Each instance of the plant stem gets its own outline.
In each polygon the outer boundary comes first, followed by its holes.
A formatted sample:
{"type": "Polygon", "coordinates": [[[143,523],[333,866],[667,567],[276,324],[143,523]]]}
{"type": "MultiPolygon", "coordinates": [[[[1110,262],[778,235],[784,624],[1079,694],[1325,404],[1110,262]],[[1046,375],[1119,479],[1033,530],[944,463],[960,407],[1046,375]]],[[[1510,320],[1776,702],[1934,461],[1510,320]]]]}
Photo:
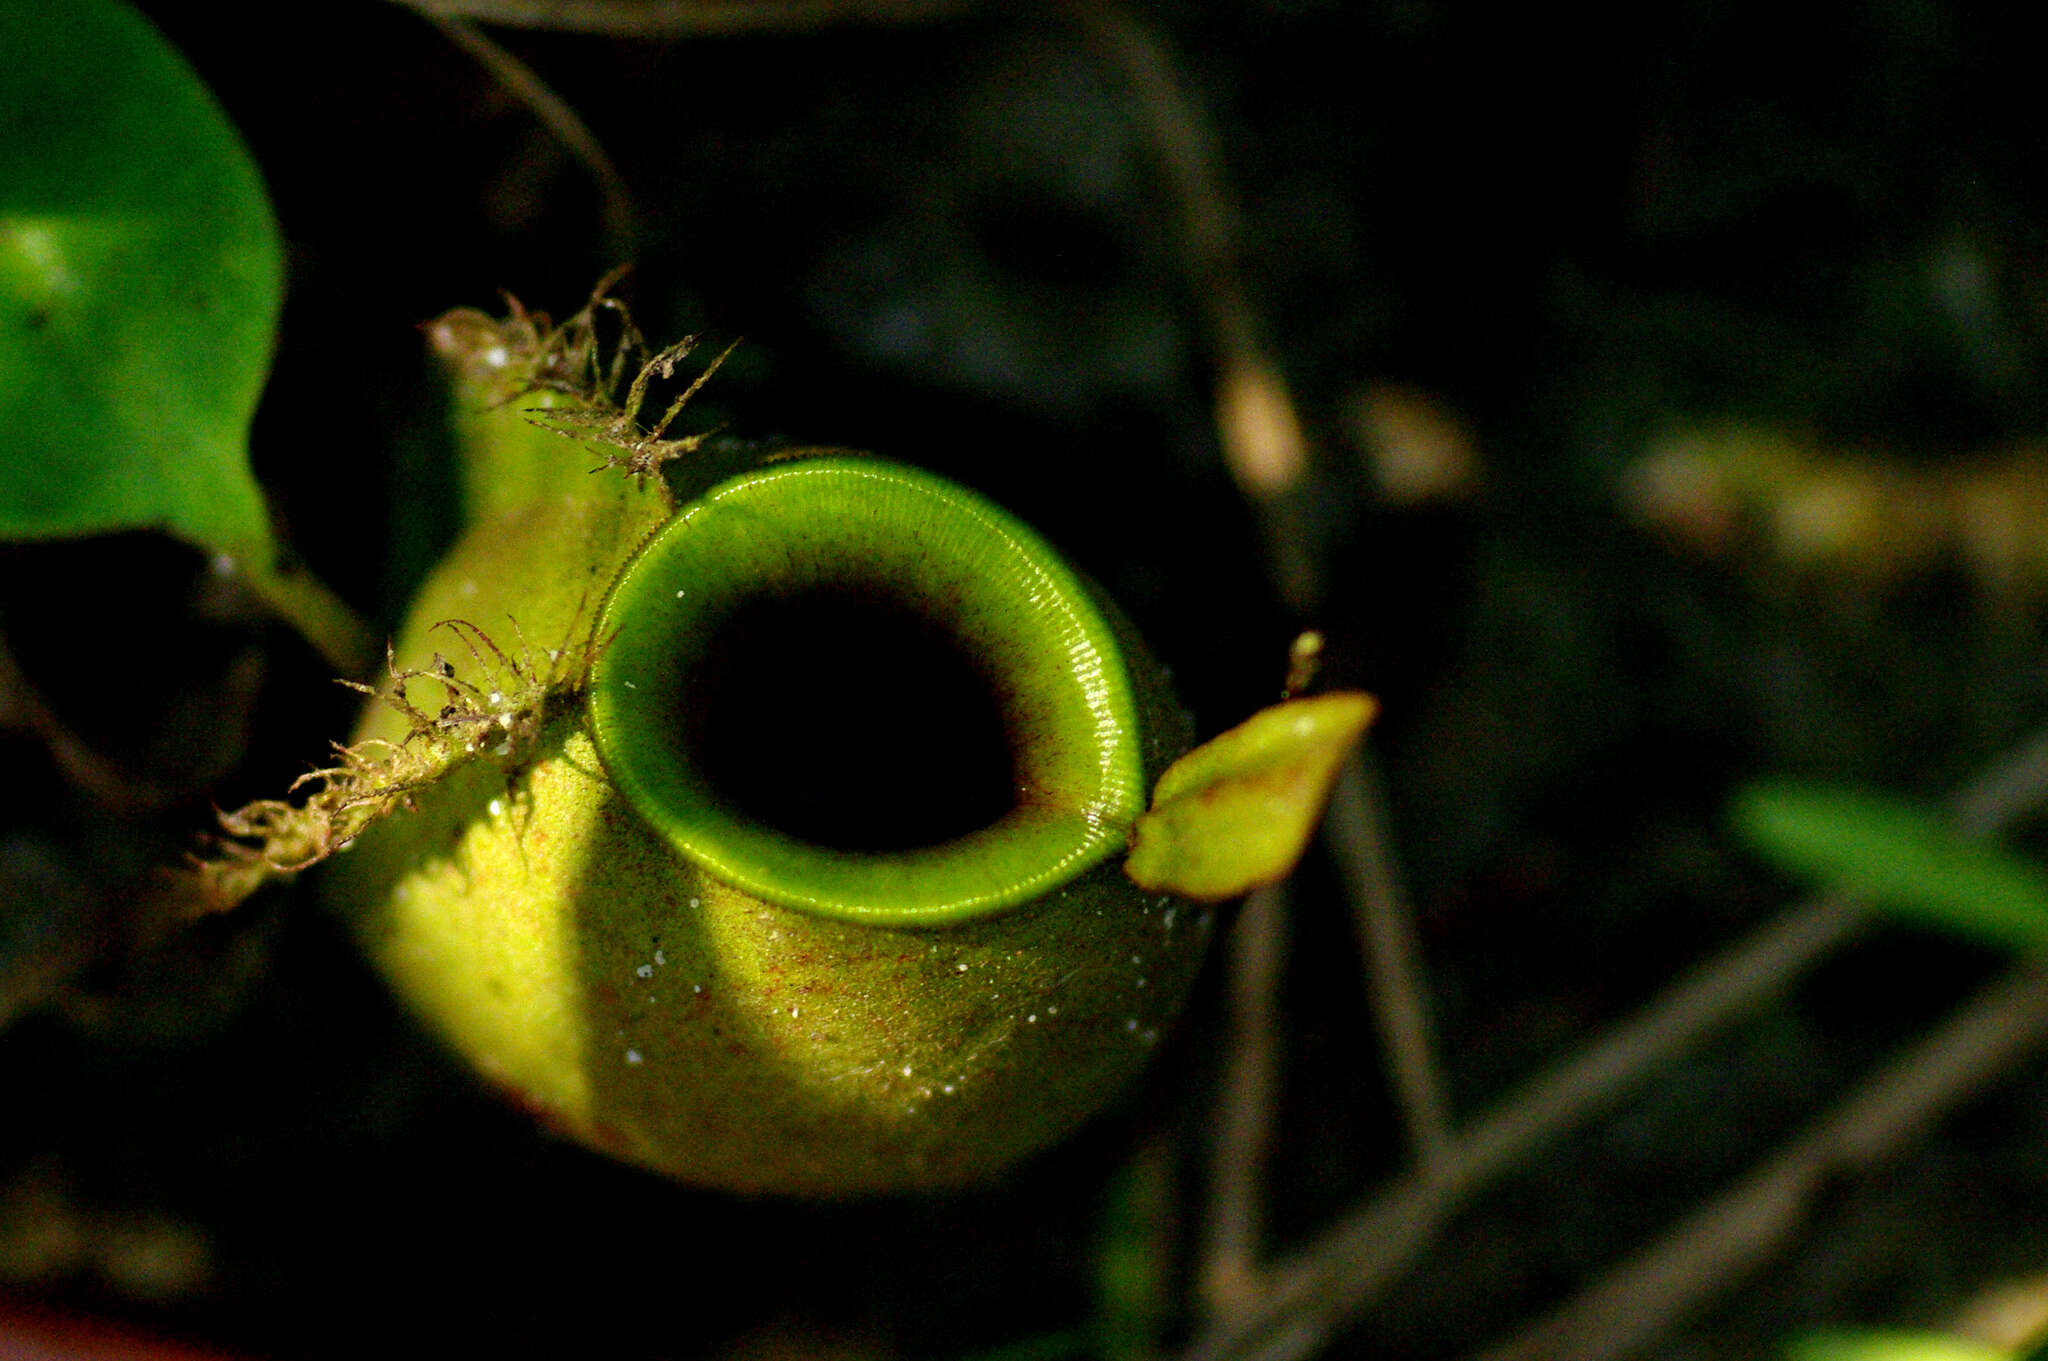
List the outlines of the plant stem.
{"type": "Polygon", "coordinates": [[[527,106],[531,113],[590,174],[600,193],[606,239],[612,255],[619,260],[631,260],[637,252],[638,226],[631,193],[609,155],[579,114],[532,69],[472,25],[424,3],[415,9],[488,72],[502,87],[527,106]]]}
{"type": "MultiPolygon", "coordinates": [[[[1308,1246],[1266,1273],[1261,1296],[1239,1315],[1218,1322],[1187,1349],[1187,1361],[1280,1361],[1312,1353],[1422,1254],[1444,1222],[1494,1177],[1588,1118],[1712,1030],[1752,1010],[1854,935],[1866,919],[1863,910],[1839,895],[1808,898],[1673,984],[1640,1012],[1510,1095],[1455,1143],[1447,1176],[1435,1181],[1410,1177],[1350,1213],[1308,1246]]],[[[1973,835],[1993,835],[2039,802],[2048,790],[2048,729],[2009,752],[1955,795],[1949,806],[1961,830],[1973,835]]]]}
{"type": "Polygon", "coordinates": [[[1370,985],[1369,996],[1392,1072],[1393,1083],[1415,1163],[1425,1181],[1447,1176],[1454,1154],[1448,1099],[1432,1040],[1420,950],[1411,908],[1401,890],[1386,821],[1384,795],[1362,755],[1355,753],[1339,773],[1324,831],[1357,917],[1370,985]]]}
{"type": "Polygon", "coordinates": [[[1752,1269],[1798,1229],[1813,1199],[1831,1177],[1860,1171],[1894,1154],[1927,1124],[2048,1041],[2048,971],[2027,965],[1985,988],[1936,1029],[1910,1046],[1842,1103],[1722,1195],[1706,1204],[1586,1292],[1507,1342],[1483,1353],[1479,1361],[1615,1361],[1637,1349],[1752,1269]]]}
{"type": "Polygon", "coordinates": [[[1649,1007],[1509,1097],[1454,1145],[1452,1157],[1440,1178],[1411,1176],[1350,1214],[1313,1243],[1266,1273],[1264,1298],[1231,1325],[1195,1342],[1189,1361],[1255,1357],[1268,1361],[1308,1354],[1421,1256],[1441,1226],[1492,1178],[1585,1119],[1713,1028],[1759,1004],[1850,936],[1861,923],[1861,913],[1839,897],[1804,902],[1675,984],[1649,1007]]]}
{"type": "Polygon", "coordinates": [[[1253,891],[1239,915],[1229,942],[1227,997],[1228,1038],[1220,1084],[1204,1239],[1196,1281],[1208,1312],[1226,1318],[1255,1299],[1263,1224],[1263,1183],[1278,1092],[1278,983],[1286,953],[1287,917],[1284,885],[1270,885],[1253,891]]]}
{"type": "Polygon", "coordinates": [[[375,632],[348,605],[307,569],[282,565],[274,545],[263,545],[242,553],[222,553],[215,557],[217,567],[236,573],[258,598],[316,649],[326,662],[346,677],[359,677],[368,673],[376,662],[375,632]]]}
{"type": "Polygon", "coordinates": [[[423,14],[517,27],[643,38],[762,31],[796,31],[847,23],[916,23],[953,16],[974,9],[977,0],[398,0],[423,14]]]}

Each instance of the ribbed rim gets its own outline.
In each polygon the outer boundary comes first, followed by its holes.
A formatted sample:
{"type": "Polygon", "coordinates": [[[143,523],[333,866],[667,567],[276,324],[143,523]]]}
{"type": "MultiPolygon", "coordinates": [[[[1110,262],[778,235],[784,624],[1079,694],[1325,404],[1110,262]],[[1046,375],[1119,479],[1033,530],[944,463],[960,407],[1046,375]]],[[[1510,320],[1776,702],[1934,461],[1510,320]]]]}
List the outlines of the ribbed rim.
{"type": "Polygon", "coordinates": [[[876,460],[825,457],[775,465],[724,482],[679,512],[637,555],[612,589],[599,625],[606,644],[593,676],[590,711],[594,737],[608,772],[634,808],[682,854],[717,878],[764,900],[827,917],[891,926],[948,924],[991,914],[1041,896],[1123,848],[1128,827],[1144,808],[1140,734],[1132,686],[1112,631],[1081,581],[1040,537],[991,503],[933,475],[876,460]],[[879,853],[837,850],[802,842],[731,811],[675,738],[675,720],[711,620],[752,595],[850,586],[903,602],[942,624],[998,682],[1027,799],[985,828],[939,845],[879,853]]]}

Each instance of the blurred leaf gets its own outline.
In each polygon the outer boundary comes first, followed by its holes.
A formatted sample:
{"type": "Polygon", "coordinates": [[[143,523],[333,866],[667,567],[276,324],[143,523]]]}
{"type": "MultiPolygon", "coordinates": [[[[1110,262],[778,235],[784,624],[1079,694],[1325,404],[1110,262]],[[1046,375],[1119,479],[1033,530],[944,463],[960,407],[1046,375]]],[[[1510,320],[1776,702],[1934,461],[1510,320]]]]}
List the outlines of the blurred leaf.
{"type": "Polygon", "coordinates": [[[37,58],[8,61],[0,72],[0,405],[11,445],[0,475],[0,531],[17,538],[68,535],[161,524],[198,543],[227,547],[260,542],[268,535],[261,497],[246,464],[246,434],[268,367],[282,292],[281,243],[256,171],[221,111],[175,52],[132,10],[106,0],[0,0],[0,49],[37,58]]]}
{"type": "Polygon", "coordinates": [[[1182,757],[1161,774],[1150,811],[1139,818],[1125,873],[1141,887],[1209,901],[1228,899],[1286,876],[1298,861],[1318,824],[1339,768],[1372,720],[1378,704],[1370,696],[1355,692],[1338,692],[1269,707],[1182,757]]]}
{"type": "Polygon", "coordinates": [[[1109,1180],[1098,1222],[1096,1249],[1095,1355],[1102,1361],[1140,1361],[1160,1354],[1168,1313],[1168,1267],[1172,1187],[1165,1147],[1157,1143],[1145,1146],[1109,1180]]]}
{"type": "Polygon", "coordinates": [[[2030,950],[2048,946],[2048,877],[2027,861],[1997,847],[1962,839],[1936,814],[1910,802],[1864,791],[1810,786],[1765,784],[1750,787],[1737,797],[1732,813],[1735,830],[1753,849],[1786,872],[1862,893],[1879,909],[1998,945],[2030,950]]]}
{"type": "Polygon", "coordinates": [[[258,173],[222,111],[180,56],[134,11],[114,0],[0,0],[0,95],[0,425],[8,440],[0,461],[0,537],[35,539],[154,527],[228,558],[262,596],[337,660],[349,660],[353,619],[316,582],[283,569],[246,453],[249,427],[268,371],[282,296],[282,243],[258,173]]]}
{"type": "Polygon", "coordinates": [[[1785,1348],[1785,1361],[2012,1361],[2013,1353],[2003,1349],[1931,1333],[1895,1331],[1817,1333],[1797,1339],[1785,1348]]]}

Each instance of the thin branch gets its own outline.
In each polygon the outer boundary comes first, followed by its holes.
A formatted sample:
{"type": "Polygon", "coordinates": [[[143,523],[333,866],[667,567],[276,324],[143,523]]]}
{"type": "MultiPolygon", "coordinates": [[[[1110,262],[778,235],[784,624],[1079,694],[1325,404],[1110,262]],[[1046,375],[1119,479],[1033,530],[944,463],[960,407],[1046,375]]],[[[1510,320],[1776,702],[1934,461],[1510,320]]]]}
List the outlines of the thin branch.
{"type": "Polygon", "coordinates": [[[2048,730],[2041,731],[2000,759],[1999,764],[1977,778],[1951,801],[1950,815],[1957,830],[1965,836],[1993,837],[2039,804],[2048,788],[2048,730]]]}
{"type": "MultiPolygon", "coordinates": [[[[1683,977],[1633,1017],[1513,1093],[1455,1144],[1449,1175],[1438,1181],[1405,1179],[1349,1215],[1301,1251],[1269,1271],[1257,1305],[1219,1322],[1189,1348],[1188,1361],[1285,1361],[1310,1354],[1422,1254],[1444,1222],[1491,1179],[1616,1101],[1632,1086],[1717,1029],[1759,1006],[1852,936],[1865,920],[1862,910],[1841,897],[1823,896],[1803,902],[1683,977]]],[[[2039,802],[2048,791],[2048,730],[2034,736],[1956,795],[1950,806],[1960,828],[1972,834],[1993,835],[2039,802]]]]}
{"type": "Polygon", "coordinates": [[[670,38],[762,31],[799,31],[842,25],[922,23],[952,17],[975,9],[980,0],[396,0],[422,14],[498,25],[633,38],[670,38]]]}
{"type": "Polygon", "coordinates": [[[1289,386],[1265,339],[1265,328],[1245,286],[1238,210],[1221,171],[1214,132],[1200,106],[1183,88],[1168,50],[1156,36],[1119,7],[1087,0],[1073,0],[1064,10],[1131,89],[1143,133],[1174,215],[1186,285],[1201,313],[1216,371],[1215,421],[1226,464],[1259,515],[1277,585],[1288,604],[1304,610],[1317,600],[1319,584],[1303,502],[1308,461],[1306,438],[1289,386]]]}
{"type": "Polygon", "coordinates": [[[167,807],[190,792],[173,790],[124,770],[97,752],[65,723],[19,666],[7,646],[4,636],[0,636],[0,730],[19,727],[35,735],[64,776],[109,811],[130,813],[167,807]]]}
{"type": "Polygon", "coordinates": [[[1447,1177],[1453,1155],[1448,1098],[1432,1042],[1419,945],[1411,908],[1400,888],[1386,820],[1384,794],[1362,756],[1354,754],[1339,773],[1324,831],[1350,900],[1356,905],[1373,1007],[1416,1166],[1425,1181],[1447,1177]]]}
{"type": "Polygon", "coordinates": [[[635,256],[638,237],[637,215],[629,188],[594,133],[570,105],[533,70],[470,23],[454,18],[433,5],[421,4],[414,7],[457,46],[469,55],[534,115],[591,175],[601,196],[604,229],[614,258],[628,261],[635,256]]]}
{"type": "MultiPolygon", "coordinates": [[[[1291,392],[1265,341],[1265,329],[1244,279],[1239,212],[1221,168],[1216,135],[1198,101],[1185,89],[1168,48],[1121,7],[1075,1],[1065,11],[1130,88],[1165,196],[1174,209],[1183,274],[1202,315],[1216,369],[1216,423],[1225,461],[1263,530],[1271,577],[1282,599],[1297,610],[1310,610],[1323,595],[1305,509],[1312,494],[1307,443],[1291,392]]],[[[1401,893],[1376,797],[1355,761],[1341,777],[1325,824],[1362,927],[1375,1010],[1422,1177],[1435,1182],[1448,1174],[1452,1150],[1442,1078],[1432,1048],[1412,910],[1401,893]]],[[[1238,1266],[1204,1278],[1205,1290],[1222,1328],[1246,1301],[1238,1266]]],[[[1230,1204],[1214,1206],[1216,1233],[1242,1212],[1230,1204]]],[[[1219,1170],[1217,1195],[1240,1194],[1219,1170]]],[[[1234,1091],[1226,1098],[1238,1104],[1251,1098],[1234,1091]]],[[[1212,1255],[1223,1249],[1212,1237],[1212,1255]]]]}
{"type": "Polygon", "coordinates": [[[1278,1088],[1278,1021],[1276,997],[1286,949],[1287,915],[1283,885],[1271,885],[1252,892],[1241,911],[1229,942],[1228,1036],[1222,1076],[1202,1258],[1196,1279],[1209,1312],[1226,1317],[1248,1303],[1256,1286],[1263,1228],[1262,1190],[1278,1088]]]}
{"type": "MultiPolygon", "coordinates": [[[[1284,1361],[1308,1355],[1426,1249],[1443,1223],[1490,1178],[1619,1098],[1626,1089],[1714,1030],[1764,1002],[1851,936],[1864,920],[1860,909],[1837,898],[1804,902],[1685,978],[1620,1028],[1532,1082],[1425,1168],[1345,1219],[1305,1251],[1266,1274],[1262,1294],[1243,1308],[1221,1312],[1186,1354],[1192,1359],[1238,1358],[1284,1361]]],[[[1307,460],[1300,422],[1243,284],[1236,209],[1224,186],[1209,125],[1181,87],[1163,45],[1121,11],[1077,2],[1065,8],[1132,86],[1177,219],[1189,289],[1202,309],[1218,371],[1217,421],[1227,462],[1265,530],[1271,567],[1284,599],[1305,609],[1322,594],[1302,506],[1307,460]]],[[[1965,831],[1988,832],[2039,796],[2048,779],[2048,734],[1959,797],[1953,813],[1965,831]]],[[[1431,1089],[1413,1055],[1428,1055],[1420,1007],[1411,1001],[1381,1015],[1401,1086],[1414,1094],[1431,1089]]],[[[1368,845],[1355,812],[1338,809],[1333,837],[1368,845]]],[[[1375,950],[1374,973],[1384,974],[1401,950],[1375,950]]],[[[1428,1096],[1408,1097],[1411,1113],[1427,1109],[1428,1096]]],[[[1403,934],[1401,916],[1380,918],[1403,934]]],[[[1402,991],[1397,983],[1375,989],[1383,995],[1402,991]]]]}
{"type": "Polygon", "coordinates": [[[1849,937],[1862,921],[1857,909],[1837,897],[1804,902],[1682,979],[1651,1005],[1571,1058],[1525,1085],[1458,1141],[1445,1175],[1433,1181],[1411,1176],[1345,1218],[1305,1249],[1270,1270],[1258,1309],[1240,1318],[1237,1327],[1200,1340],[1189,1352],[1190,1361],[1256,1357],[1268,1361],[1307,1355],[1418,1258],[1450,1216],[1495,1176],[1620,1098],[1627,1089],[1718,1026],[1759,1005],[1849,937]]]}
{"type": "Polygon", "coordinates": [[[2048,971],[2029,965],[1988,986],[1931,1033],[1906,1049],[1842,1103],[1743,1179],[1576,1299],[1510,1341],[1483,1354],[1482,1361],[1618,1361],[1748,1274],[1798,1231],[1815,1196],[1831,1177],[1857,1172],[1894,1155],[1929,1123],[2048,1042],[2048,971]]]}
{"type": "MultiPolygon", "coordinates": [[[[347,676],[366,673],[374,661],[376,633],[350,606],[307,569],[285,560],[276,542],[253,543],[240,553],[214,552],[215,572],[235,578],[277,618],[288,624],[317,651],[328,664],[347,676]]],[[[217,545],[201,545],[217,551],[217,545]]]]}

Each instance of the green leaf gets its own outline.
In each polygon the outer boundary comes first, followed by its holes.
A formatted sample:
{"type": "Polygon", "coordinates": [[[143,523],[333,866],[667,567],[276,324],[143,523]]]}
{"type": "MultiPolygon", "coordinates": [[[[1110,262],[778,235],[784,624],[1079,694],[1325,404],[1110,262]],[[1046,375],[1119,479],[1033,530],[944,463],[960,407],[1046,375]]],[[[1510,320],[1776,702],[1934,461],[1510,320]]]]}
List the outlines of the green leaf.
{"type": "Polygon", "coordinates": [[[1735,830],[1754,850],[1786,872],[1859,892],[1882,910],[2004,947],[2032,950],[2048,946],[2048,877],[2029,862],[1999,848],[1959,837],[1938,815],[1907,801],[1860,790],[1766,783],[1742,791],[1731,810],[1735,830]]]}
{"type": "Polygon", "coordinates": [[[247,462],[248,429],[269,367],[282,295],[282,245],[258,172],[206,87],[146,21],[117,0],[0,0],[0,115],[0,503],[0,538],[35,539],[154,527],[210,550],[245,574],[254,588],[332,655],[361,645],[345,609],[309,578],[281,567],[262,497],[247,462]]]}
{"type": "Polygon", "coordinates": [[[1797,1339],[1784,1348],[1785,1361],[2011,1361],[2011,1351],[1932,1333],[1895,1331],[1817,1332],[1797,1339]]]}
{"type": "Polygon", "coordinates": [[[1096,1229],[1095,1338],[1094,1355],[1101,1361],[1139,1361],[1164,1355],[1163,1343],[1170,1312],[1169,1267],[1173,1191],[1171,1170],[1163,1143],[1148,1143],[1109,1179],[1096,1229]]]}
{"type": "Polygon", "coordinates": [[[1318,824],[1340,766],[1372,720],[1378,706],[1370,696],[1355,692],[1337,692],[1269,707],[1178,760],[1158,780],[1150,810],[1138,819],[1125,873],[1142,888],[1204,900],[1222,901],[1285,877],[1298,862],[1318,824]]]}

